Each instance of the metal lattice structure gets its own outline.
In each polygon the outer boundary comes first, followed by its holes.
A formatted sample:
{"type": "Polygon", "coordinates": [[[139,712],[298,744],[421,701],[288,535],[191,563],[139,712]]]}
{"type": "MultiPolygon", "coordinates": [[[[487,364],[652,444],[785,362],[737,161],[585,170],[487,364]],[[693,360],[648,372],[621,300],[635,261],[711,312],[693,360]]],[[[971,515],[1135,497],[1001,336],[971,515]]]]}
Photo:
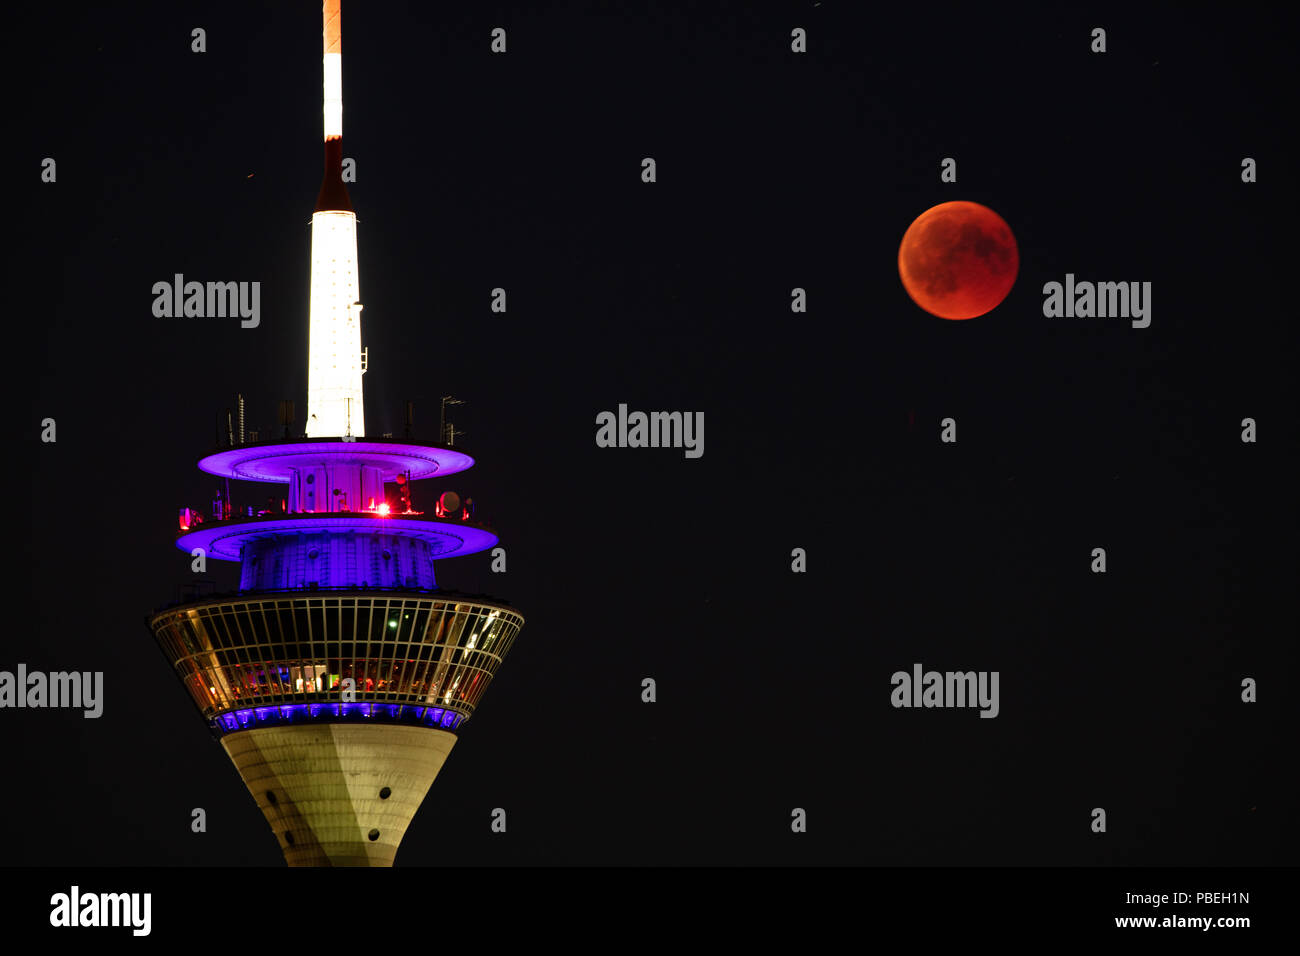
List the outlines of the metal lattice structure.
{"type": "Polygon", "coordinates": [[[344,718],[336,704],[375,705],[345,712],[378,719],[431,720],[432,716],[393,708],[437,708],[437,726],[456,727],[472,714],[522,626],[524,618],[507,606],[452,596],[400,593],[286,593],[207,601],[160,612],[149,621],[157,641],[203,716],[218,735],[253,724],[296,718],[302,711],[255,715],[240,721],[218,719],[244,710],[322,703],[336,709],[305,710],[308,719],[344,718]]]}

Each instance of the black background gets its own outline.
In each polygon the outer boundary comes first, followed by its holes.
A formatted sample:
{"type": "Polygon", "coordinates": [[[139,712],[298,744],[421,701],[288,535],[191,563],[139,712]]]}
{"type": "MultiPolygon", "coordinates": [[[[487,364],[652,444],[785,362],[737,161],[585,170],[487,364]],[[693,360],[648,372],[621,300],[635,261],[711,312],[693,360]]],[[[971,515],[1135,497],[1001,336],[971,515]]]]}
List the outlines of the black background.
{"type": "MultiPolygon", "coordinates": [[[[1295,861],[1290,826],[1295,622],[1294,159],[1283,150],[1295,77],[1288,28],[1265,9],[897,7],[823,4],[501,5],[350,3],[344,13],[344,155],[355,159],[368,432],[400,432],[403,400],[416,401],[417,432],[433,436],[441,394],[470,401],[453,415],[476,468],[415,490],[428,501],[445,486],[473,495],[508,549],[508,573],[491,574],[486,553],[438,565],[444,586],[505,597],[526,615],[526,627],[404,838],[397,864],[618,863],[1259,865],[1295,861]],[[1022,255],[1017,286],[995,312],[968,322],[941,321],[915,307],[898,281],[897,243],[917,214],[951,198],[984,202],[1011,223],[1022,255]],[[1002,712],[892,709],[890,675],[912,666],[1000,671],[1002,712]],[[705,454],[595,447],[595,414],[628,407],[705,413],[705,454]],[[1043,317],[1041,286],[1068,273],[1094,281],[1151,281],[1153,323],[1043,317]],[[939,443],[939,419],[957,419],[958,444],[939,443]],[[1259,703],[1240,702],[1242,678],[1259,680],[1259,703]],[[1093,26],[1109,33],[1105,55],[1088,52],[1093,26]],[[1107,548],[1108,573],[1089,572],[1093,547],[1107,548]],[[489,832],[492,808],[508,810],[508,833],[489,832]],[[807,289],[809,313],[790,313],[793,287],[807,289]],[[508,30],[508,54],[488,50],[495,26],[508,30]],[[808,573],[790,572],[793,547],[808,549],[808,573]],[[1245,416],[1258,420],[1258,444],[1239,441],[1245,416]],[[1258,160],[1259,183],[1241,183],[1244,156],[1258,160]],[[808,30],[808,53],[790,52],[792,28],[808,30]],[[1091,808],[1107,809],[1108,832],[1091,833],[1091,808]],[[807,809],[808,833],[790,832],[793,807],[807,809]],[[508,290],[508,313],[488,310],[496,286],[508,290]],[[958,160],[958,183],[939,182],[946,156],[958,160]],[[641,703],[642,678],[658,681],[658,703],[641,703]],[[645,156],[656,158],[658,182],[640,181],[645,156]]],[[[10,38],[11,189],[19,198],[8,326],[11,572],[1,669],[104,671],[106,712],[2,711],[4,863],[86,865],[281,865],[275,839],[219,746],[212,742],[142,623],[193,576],[172,541],[177,504],[207,505],[213,487],[194,463],[212,447],[215,415],[244,393],[251,428],[275,426],[278,398],[305,403],[309,223],[321,168],[320,6],[298,2],[32,9],[10,38]],[[151,285],[178,272],[199,280],[261,281],[261,322],[153,317],[151,285]],[[208,833],[190,832],[191,808],[207,809],[208,833]],[[38,441],[44,417],[57,419],[58,443],[38,441]],[[57,159],[58,183],[39,182],[45,156],[57,159]],[[207,53],[189,52],[193,27],[207,30],[207,53]]],[[[238,583],[231,564],[211,574],[224,590],[238,583]]]]}

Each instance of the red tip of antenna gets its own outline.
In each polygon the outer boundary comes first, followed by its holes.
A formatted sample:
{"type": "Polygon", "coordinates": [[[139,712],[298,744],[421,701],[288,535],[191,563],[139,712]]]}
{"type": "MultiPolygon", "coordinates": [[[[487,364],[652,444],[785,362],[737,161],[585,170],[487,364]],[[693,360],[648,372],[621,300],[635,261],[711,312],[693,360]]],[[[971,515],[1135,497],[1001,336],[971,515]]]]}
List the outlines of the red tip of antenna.
{"type": "Polygon", "coordinates": [[[323,0],[323,53],[328,54],[332,53],[341,54],[341,0],[323,0]]]}

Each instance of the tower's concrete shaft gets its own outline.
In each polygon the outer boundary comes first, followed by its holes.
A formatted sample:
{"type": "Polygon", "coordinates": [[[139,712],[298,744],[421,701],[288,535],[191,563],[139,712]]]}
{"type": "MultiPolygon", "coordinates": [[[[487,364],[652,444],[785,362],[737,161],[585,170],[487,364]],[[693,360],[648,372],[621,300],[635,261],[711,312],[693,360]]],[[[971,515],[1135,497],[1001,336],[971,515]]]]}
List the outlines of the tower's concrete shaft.
{"type": "Polygon", "coordinates": [[[404,834],[456,740],[454,733],[430,728],[383,725],[311,724],[254,729],[226,735],[221,742],[272,828],[289,866],[391,866],[404,834]]]}

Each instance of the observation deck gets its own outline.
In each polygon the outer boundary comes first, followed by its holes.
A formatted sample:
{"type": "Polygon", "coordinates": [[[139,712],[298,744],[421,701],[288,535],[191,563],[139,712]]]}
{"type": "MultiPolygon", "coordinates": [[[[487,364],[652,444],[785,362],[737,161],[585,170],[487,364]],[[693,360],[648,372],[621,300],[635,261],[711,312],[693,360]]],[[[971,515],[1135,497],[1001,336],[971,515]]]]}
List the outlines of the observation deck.
{"type": "Polygon", "coordinates": [[[471,715],[523,625],[523,616],[505,603],[453,592],[363,591],[308,592],[291,590],[226,595],[156,611],[147,624],[213,733],[218,736],[250,728],[305,723],[406,723],[453,730],[471,715]]]}

